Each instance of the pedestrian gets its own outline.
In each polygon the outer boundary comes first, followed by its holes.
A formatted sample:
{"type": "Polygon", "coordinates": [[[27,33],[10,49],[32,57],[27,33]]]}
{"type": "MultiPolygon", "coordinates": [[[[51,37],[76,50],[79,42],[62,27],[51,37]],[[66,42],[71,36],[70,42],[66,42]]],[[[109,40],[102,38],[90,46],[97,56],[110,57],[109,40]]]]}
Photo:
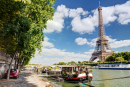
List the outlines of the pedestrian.
{"type": "Polygon", "coordinates": [[[38,73],[38,67],[37,69],[37,75],[38,73]]]}
{"type": "Polygon", "coordinates": [[[88,77],[89,71],[88,73],[88,68],[86,68],[86,78],[88,81],[88,77]]]}

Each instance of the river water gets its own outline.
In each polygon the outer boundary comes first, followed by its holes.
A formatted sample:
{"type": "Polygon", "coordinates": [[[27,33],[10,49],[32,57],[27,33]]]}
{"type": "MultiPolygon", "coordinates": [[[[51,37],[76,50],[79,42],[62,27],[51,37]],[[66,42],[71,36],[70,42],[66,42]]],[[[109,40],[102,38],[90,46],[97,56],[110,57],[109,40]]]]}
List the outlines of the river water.
{"type": "Polygon", "coordinates": [[[93,77],[93,81],[90,83],[94,86],[99,87],[130,87],[130,70],[105,70],[93,69],[93,73],[92,71],[93,77]]]}
{"type": "MultiPolygon", "coordinates": [[[[92,75],[93,73],[93,79],[91,83],[92,86],[97,87],[130,87],[130,70],[106,70],[92,69],[93,70],[92,75]]],[[[78,83],[74,83],[60,82],[56,82],[56,84],[59,84],[63,86],[61,87],[79,87],[78,83]]]]}

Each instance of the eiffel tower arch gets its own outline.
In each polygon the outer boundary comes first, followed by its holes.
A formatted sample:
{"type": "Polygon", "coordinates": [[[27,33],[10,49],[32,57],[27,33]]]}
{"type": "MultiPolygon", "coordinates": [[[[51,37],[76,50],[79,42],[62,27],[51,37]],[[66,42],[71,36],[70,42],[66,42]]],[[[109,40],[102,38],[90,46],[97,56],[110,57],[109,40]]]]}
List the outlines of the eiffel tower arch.
{"type": "Polygon", "coordinates": [[[92,56],[89,61],[94,61],[95,59],[99,59],[101,61],[105,61],[106,58],[114,53],[114,50],[113,52],[110,46],[107,38],[106,37],[103,23],[102,10],[102,6],[101,8],[100,3],[98,9],[99,17],[99,26],[98,33],[99,35],[97,39],[96,44],[95,50],[92,54],[92,56]]]}

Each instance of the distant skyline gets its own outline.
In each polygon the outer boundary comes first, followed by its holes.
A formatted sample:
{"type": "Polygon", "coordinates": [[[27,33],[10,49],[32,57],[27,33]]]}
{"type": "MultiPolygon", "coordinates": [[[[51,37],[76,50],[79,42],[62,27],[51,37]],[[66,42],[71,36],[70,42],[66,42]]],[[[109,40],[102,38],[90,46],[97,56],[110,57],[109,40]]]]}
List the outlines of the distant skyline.
{"type": "MultiPolygon", "coordinates": [[[[36,57],[31,59],[30,63],[33,64],[40,64],[51,65],[55,63],[61,62],[65,62],[76,61],[74,62],[83,61],[88,61],[90,58],[92,53],[93,53],[98,35],[98,13],[99,1],[97,0],[68,0],[57,0],[55,3],[55,10],[56,10],[54,14],[53,20],[49,20],[47,23],[47,30],[43,30],[45,38],[44,40],[41,54],[38,54],[38,52],[36,52],[35,56],[36,57]]],[[[106,35],[111,47],[113,51],[117,52],[121,52],[130,51],[130,4],[130,0],[111,0],[113,1],[105,0],[100,0],[100,5],[102,6],[103,20],[106,35]]]]}

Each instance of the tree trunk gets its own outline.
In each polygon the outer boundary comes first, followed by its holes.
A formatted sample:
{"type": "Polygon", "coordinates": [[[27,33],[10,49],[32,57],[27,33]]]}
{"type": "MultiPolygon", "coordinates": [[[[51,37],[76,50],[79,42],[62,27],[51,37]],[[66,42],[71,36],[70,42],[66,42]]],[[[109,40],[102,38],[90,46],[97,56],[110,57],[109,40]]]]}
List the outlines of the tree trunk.
{"type": "Polygon", "coordinates": [[[16,70],[17,68],[17,61],[18,57],[16,57],[15,60],[15,66],[14,66],[16,70]]]}
{"type": "Polygon", "coordinates": [[[18,58],[17,65],[17,70],[18,68],[19,60],[18,58]]]}
{"type": "Polygon", "coordinates": [[[12,67],[12,63],[14,59],[16,54],[17,54],[18,50],[16,49],[12,59],[10,63],[7,75],[7,80],[9,80],[10,75],[10,71],[12,67]]]}
{"type": "Polygon", "coordinates": [[[20,71],[21,73],[21,67],[23,66],[23,62],[25,58],[26,57],[24,57],[21,62],[20,65],[19,73],[20,71]]]}
{"type": "Polygon", "coordinates": [[[25,57],[22,59],[22,61],[21,65],[23,66],[23,64],[25,57]]]}

